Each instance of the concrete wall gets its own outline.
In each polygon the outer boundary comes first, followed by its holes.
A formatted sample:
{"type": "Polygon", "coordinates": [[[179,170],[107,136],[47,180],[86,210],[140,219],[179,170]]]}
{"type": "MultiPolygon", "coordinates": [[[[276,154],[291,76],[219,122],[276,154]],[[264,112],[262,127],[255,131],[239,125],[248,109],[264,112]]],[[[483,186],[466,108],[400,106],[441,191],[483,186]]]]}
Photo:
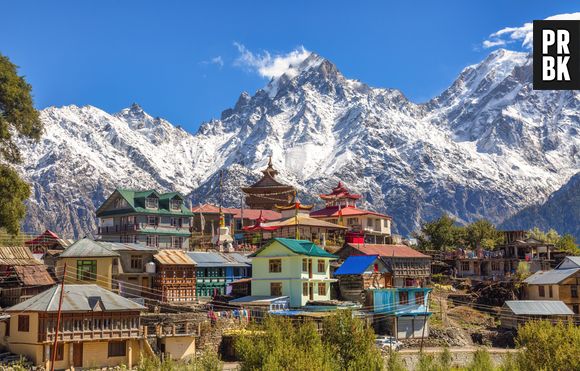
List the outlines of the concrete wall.
{"type": "Polygon", "coordinates": [[[195,354],[196,347],[195,336],[177,336],[175,337],[168,337],[161,339],[161,343],[165,345],[165,353],[169,354],[172,359],[187,359],[193,357],[195,354]]]}
{"type": "MultiPolygon", "coordinates": [[[[463,348],[459,349],[450,348],[453,361],[451,362],[455,366],[467,366],[473,359],[473,355],[476,349],[467,349],[463,348]]],[[[419,358],[419,350],[403,350],[398,352],[398,354],[407,370],[412,371],[417,369],[419,358]]],[[[501,365],[508,352],[516,352],[512,350],[496,349],[487,349],[493,362],[497,366],[501,365]]],[[[442,350],[443,349],[432,350],[434,349],[427,349],[424,353],[437,357],[442,350]]],[[[388,359],[388,356],[384,356],[385,364],[388,359]]]]}

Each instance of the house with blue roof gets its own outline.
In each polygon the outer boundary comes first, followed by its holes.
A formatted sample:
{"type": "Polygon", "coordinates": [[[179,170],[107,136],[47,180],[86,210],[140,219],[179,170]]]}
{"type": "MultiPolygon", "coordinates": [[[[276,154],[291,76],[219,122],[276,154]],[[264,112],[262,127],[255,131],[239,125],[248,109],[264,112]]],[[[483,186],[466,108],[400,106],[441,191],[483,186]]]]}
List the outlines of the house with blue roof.
{"type": "Polygon", "coordinates": [[[252,261],[252,271],[251,292],[253,296],[268,297],[288,296],[290,307],[297,308],[305,306],[310,301],[319,301],[330,300],[330,284],[337,281],[330,277],[330,262],[338,258],[310,241],[284,238],[273,238],[268,243],[251,255],[252,261]]]}
{"type": "Polygon", "coordinates": [[[338,285],[339,297],[344,300],[356,302],[364,304],[366,300],[366,289],[378,289],[388,287],[392,285],[392,277],[388,268],[378,255],[354,255],[348,257],[338,269],[334,272],[334,276],[338,279],[338,285]]]}

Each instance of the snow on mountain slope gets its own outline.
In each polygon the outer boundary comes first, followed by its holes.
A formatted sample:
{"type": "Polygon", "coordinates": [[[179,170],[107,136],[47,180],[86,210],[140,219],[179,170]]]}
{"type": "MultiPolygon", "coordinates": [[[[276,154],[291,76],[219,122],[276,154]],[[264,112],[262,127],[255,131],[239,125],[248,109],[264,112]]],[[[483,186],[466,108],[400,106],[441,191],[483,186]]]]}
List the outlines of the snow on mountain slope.
{"type": "Polygon", "coordinates": [[[364,205],[393,215],[398,233],[408,234],[422,221],[449,212],[466,222],[483,216],[498,222],[519,210],[544,199],[568,180],[580,167],[579,92],[552,92],[531,90],[531,63],[528,54],[498,50],[477,65],[467,67],[449,89],[428,103],[419,105],[409,101],[398,90],[374,88],[358,81],[345,78],[331,62],[314,53],[254,94],[242,93],[235,106],[223,112],[220,119],[204,123],[194,136],[161,119],[151,117],[135,105],[113,116],[93,107],[46,108],[41,114],[47,132],[39,145],[23,145],[27,160],[21,171],[35,188],[24,229],[52,228],[66,235],[80,235],[95,230],[94,211],[115,186],[172,189],[191,194],[194,203],[217,199],[216,181],[218,170],[225,170],[225,201],[230,205],[240,205],[239,187],[255,180],[271,154],[282,179],[299,187],[303,201],[319,202],[315,195],[329,190],[340,178],[354,191],[364,194],[364,205]]]}

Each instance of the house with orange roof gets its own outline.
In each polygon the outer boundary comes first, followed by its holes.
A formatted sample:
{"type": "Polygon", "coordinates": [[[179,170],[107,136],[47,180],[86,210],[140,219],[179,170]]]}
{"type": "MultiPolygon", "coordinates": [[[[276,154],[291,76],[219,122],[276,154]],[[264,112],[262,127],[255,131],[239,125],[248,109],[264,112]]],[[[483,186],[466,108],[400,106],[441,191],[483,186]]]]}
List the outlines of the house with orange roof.
{"type": "Polygon", "coordinates": [[[373,211],[361,209],[357,207],[357,201],[361,199],[361,195],[351,193],[341,181],[329,194],[321,194],[320,197],[326,203],[324,208],[310,213],[311,217],[347,227],[349,232],[346,237],[346,242],[354,242],[385,243],[390,242],[391,234],[391,226],[392,218],[387,215],[373,211]]]}

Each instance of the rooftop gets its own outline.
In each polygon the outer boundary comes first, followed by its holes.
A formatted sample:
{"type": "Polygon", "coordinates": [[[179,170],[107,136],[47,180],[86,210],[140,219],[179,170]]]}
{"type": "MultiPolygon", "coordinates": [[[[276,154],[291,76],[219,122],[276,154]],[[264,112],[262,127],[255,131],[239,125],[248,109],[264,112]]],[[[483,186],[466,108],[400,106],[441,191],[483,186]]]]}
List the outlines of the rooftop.
{"type": "Polygon", "coordinates": [[[569,277],[580,271],[580,266],[579,268],[561,269],[556,269],[548,271],[539,271],[528,277],[524,281],[525,283],[530,284],[538,284],[542,285],[551,284],[557,284],[569,277]]]}
{"type": "Polygon", "coordinates": [[[337,218],[342,215],[344,217],[362,215],[370,215],[382,217],[392,219],[390,216],[376,212],[357,208],[358,207],[352,206],[347,206],[340,208],[337,206],[327,206],[325,208],[311,212],[309,216],[316,218],[327,217],[335,217],[337,218]]]}
{"type": "MultiPolygon", "coordinates": [[[[62,305],[62,312],[84,312],[97,310],[114,311],[141,311],[146,309],[146,308],[132,301],[94,284],[70,285],[65,284],[62,305]]],[[[7,312],[57,312],[58,310],[61,285],[57,285],[27,300],[6,309],[7,312]]]]}
{"type": "Polygon", "coordinates": [[[116,257],[120,255],[110,247],[105,245],[104,244],[86,237],[77,241],[64,250],[60,255],[61,258],[78,257],[116,257]]]}
{"type": "Polygon", "coordinates": [[[364,273],[370,265],[374,263],[377,259],[379,255],[360,255],[358,256],[349,256],[339,268],[335,271],[334,275],[347,275],[351,274],[356,275],[364,273]]]}
{"type": "Polygon", "coordinates": [[[195,263],[197,267],[250,267],[250,260],[245,256],[239,253],[227,253],[211,252],[196,251],[192,252],[187,252],[187,254],[195,263]]]}
{"type": "Polygon", "coordinates": [[[351,243],[347,245],[359,251],[365,255],[378,255],[382,257],[413,258],[423,258],[430,259],[431,257],[420,252],[408,246],[404,245],[382,244],[357,244],[351,243]]]}
{"type": "Polygon", "coordinates": [[[267,248],[272,244],[277,242],[281,244],[293,252],[300,255],[313,256],[332,258],[337,259],[338,257],[326,251],[312,242],[307,240],[299,240],[284,238],[274,238],[268,242],[268,243],[258,250],[249,257],[259,256],[260,253],[267,248]]]}
{"type": "Polygon", "coordinates": [[[40,265],[43,263],[34,258],[29,248],[24,246],[12,246],[10,247],[0,247],[0,265],[17,266],[40,265]]]}
{"type": "Polygon", "coordinates": [[[515,315],[571,315],[575,314],[561,301],[549,300],[515,300],[511,301],[506,301],[505,304],[515,315]]]}
{"type": "Polygon", "coordinates": [[[182,250],[170,249],[166,249],[158,252],[154,257],[156,261],[163,265],[195,265],[195,262],[189,257],[187,253],[182,250]]]}

